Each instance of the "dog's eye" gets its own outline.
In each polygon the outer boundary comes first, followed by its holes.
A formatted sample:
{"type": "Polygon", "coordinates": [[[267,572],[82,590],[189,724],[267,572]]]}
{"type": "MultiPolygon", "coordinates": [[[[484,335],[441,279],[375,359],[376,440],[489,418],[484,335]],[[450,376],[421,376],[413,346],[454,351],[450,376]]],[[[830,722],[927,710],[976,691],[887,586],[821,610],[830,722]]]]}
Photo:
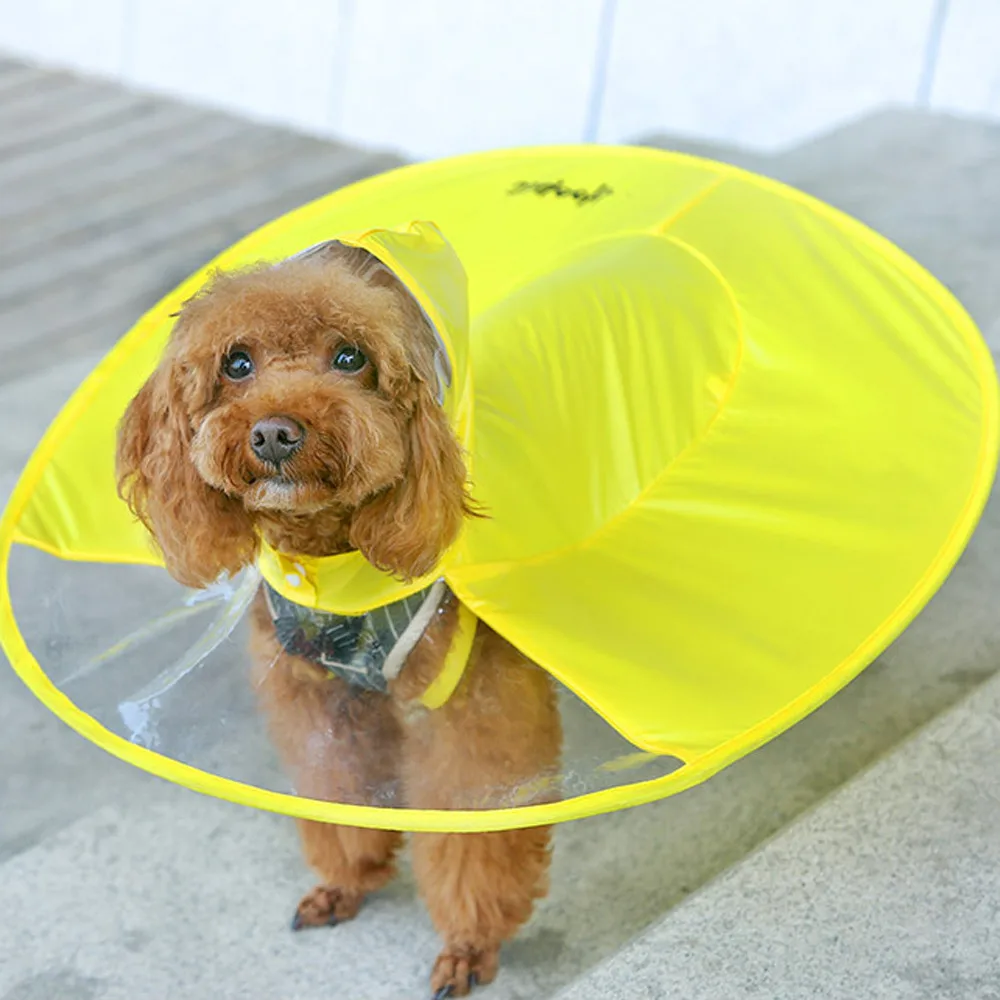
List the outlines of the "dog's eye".
{"type": "Polygon", "coordinates": [[[254,373],[254,365],[249,353],[243,350],[234,350],[225,357],[222,367],[226,377],[234,381],[244,380],[254,373]]]}
{"type": "Polygon", "coordinates": [[[358,348],[354,346],[342,346],[336,351],[331,366],[336,370],[347,373],[358,373],[368,364],[367,356],[358,348]]]}

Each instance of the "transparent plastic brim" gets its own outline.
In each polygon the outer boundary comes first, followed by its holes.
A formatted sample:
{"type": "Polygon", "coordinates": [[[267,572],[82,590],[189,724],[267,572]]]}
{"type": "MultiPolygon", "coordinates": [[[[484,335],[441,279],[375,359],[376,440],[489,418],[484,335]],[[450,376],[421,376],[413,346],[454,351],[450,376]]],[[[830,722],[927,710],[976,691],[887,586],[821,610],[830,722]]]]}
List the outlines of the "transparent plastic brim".
{"type": "MultiPolygon", "coordinates": [[[[255,568],[200,592],[184,589],[158,567],[67,562],[27,546],[15,545],[11,552],[8,583],[21,636],[50,682],[78,709],[116,737],[160,756],[252,790],[318,799],[314,789],[297,789],[278,758],[257,702],[248,649],[248,610],[260,583],[255,568]]],[[[558,689],[564,743],[557,772],[545,771],[498,790],[495,784],[463,793],[462,809],[505,810],[543,801],[568,800],[660,778],[682,767],[681,760],[638,750],[567,689],[558,689]]],[[[426,824],[409,822],[405,788],[397,781],[367,787],[346,806],[376,806],[384,828],[415,828],[426,824]]],[[[301,735],[319,758],[329,754],[342,734],[318,731],[301,735]]],[[[331,815],[330,822],[350,821],[331,815]]]]}

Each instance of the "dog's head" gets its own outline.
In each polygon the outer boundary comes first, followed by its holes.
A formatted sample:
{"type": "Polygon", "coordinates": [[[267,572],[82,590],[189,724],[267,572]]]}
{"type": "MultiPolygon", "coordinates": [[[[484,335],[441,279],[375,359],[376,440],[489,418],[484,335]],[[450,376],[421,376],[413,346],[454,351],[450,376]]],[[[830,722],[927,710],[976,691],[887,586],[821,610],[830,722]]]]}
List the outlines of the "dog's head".
{"type": "Polygon", "coordinates": [[[353,547],[378,567],[408,579],[429,572],[454,539],[469,508],[461,450],[439,405],[435,358],[437,341],[417,303],[395,277],[364,250],[333,244],[318,252],[280,264],[218,274],[182,309],[160,365],[129,406],[120,425],[117,461],[119,491],[157,540],[171,574],[187,585],[203,586],[225,571],[234,572],[255,557],[259,530],[279,548],[308,555],[327,555],[353,547]]]}

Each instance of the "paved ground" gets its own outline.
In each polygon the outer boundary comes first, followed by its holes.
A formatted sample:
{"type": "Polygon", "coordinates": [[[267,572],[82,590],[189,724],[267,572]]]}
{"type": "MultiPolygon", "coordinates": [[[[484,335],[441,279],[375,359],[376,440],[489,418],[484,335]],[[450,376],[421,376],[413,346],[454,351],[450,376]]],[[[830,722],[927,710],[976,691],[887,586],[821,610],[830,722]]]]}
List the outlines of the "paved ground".
{"type": "Polygon", "coordinates": [[[560,994],[560,1000],[629,1000],[670,997],[698,1000],[799,998],[813,1000],[1000,1000],[1000,784],[997,779],[997,754],[1000,747],[1000,677],[987,685],[770,843],[661,921],[590,976],[560,994]]]}
{"type": "MultiPolygon", "coordinates": [[[[551,896],[507,955],[493,998],[675,996],[719,1000],[864,997],[995,999],[1000,981],[997,844],[1000,810],[994,765],[1000,746],[995,672],[1000,662],[1000,507],[994,502],[968,553],[944,590],[894,648],[832,702],[784,736],[700,788],[663,803],[561,827],[551,896]]],[[[285,931],[290,908],[308,881],[288,821],[197,796],[125,767],[66,730],[3,669],[0,686],[0,1000],[155,998],[395,998],[422,996],[435,938],[406,875],[347,927],[296,936],[285,931]]],[[[0,488],[5,496],[44,426],[84,373],[146,306],[206,258],[270,217],[337,185],[390,165],[389,159],[94,84],[0,62],[0,411],[16,432],[0,436],[0,488]]],[[[903,245],[955,289],[1000,348],[1000,130],[972,122],[887,112],[767,161],[730,150],[713,151],[791,181],[858,215],[903,245]]]]}

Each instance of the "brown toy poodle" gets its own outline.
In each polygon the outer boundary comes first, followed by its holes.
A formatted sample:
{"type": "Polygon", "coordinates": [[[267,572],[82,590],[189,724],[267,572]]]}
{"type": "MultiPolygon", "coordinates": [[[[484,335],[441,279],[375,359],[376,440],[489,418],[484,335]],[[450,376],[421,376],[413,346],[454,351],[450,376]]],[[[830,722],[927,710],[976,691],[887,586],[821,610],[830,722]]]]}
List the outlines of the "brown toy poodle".
{"type": "MultiPolygon", "coordinates": [[[[461,450],[437,401],[433,332],[409,292],[366,251],[328,243],[319,252],[217,276],[183,308],[161,362],[130,405],[119,428],[119,490],[159,543],[169,570],[183,584],[198,587],[254,561],[260,536],[281,552],[319,557],[357,549],[374,565],[408,580],[430,572],[473,511],[461,450]]],[[[511,790],[556,771],[561,739],[554,689],[547,675],[481,621],[458,689],[442,707],[427,711],[417,700],[436,676],[458,619],[458,604],[450,593],[386,691],[357,687],[305,656],[293,655],[279,639],[267,594],[260,592],[252,611],[253,678],[274,741],[299,794],[346,803],[405,805],[423,809],[482,808],[502,803],[511,790]]],[[[546,890],[551,849],[548,827],[482,834],[417,834],[412,837],[413,866],[420,890],[444,944],[431,974],[435,996],[465,996],[474,984],[493,980],[501,944],[516,933],[546,890]]],[[[354,917],[366,895],[392,879],[401,833],[298,821],[304,855],[321,880],[299,903],[292,927],[333,924],[354,917]]]]}

